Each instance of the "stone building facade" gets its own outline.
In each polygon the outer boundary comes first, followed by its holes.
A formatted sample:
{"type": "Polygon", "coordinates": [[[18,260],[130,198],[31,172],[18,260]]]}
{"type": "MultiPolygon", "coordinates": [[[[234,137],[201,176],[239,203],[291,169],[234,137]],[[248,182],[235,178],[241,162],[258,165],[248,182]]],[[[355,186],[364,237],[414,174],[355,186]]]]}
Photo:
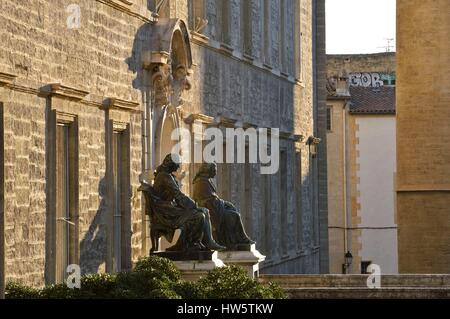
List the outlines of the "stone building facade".
{"type": "Polygon", "coordinates": [[[395,79],[396,63],[396,52],[384,52],[382,53],[360,54],[339,54],[327,55],[327,76],[332,77],[344,73],[348,75],[352,73],[379,73],[383,80],[393,79],[389,82],[383,84],[388,85],[395,85],[391,82],[395,79]],[[388,77],[389,74],[392,77],[388,77]]]}
{"type": "MultiPolygon", "coordinates": [[[[280,128],[280,169],[273,175],[259,175],[259,164],[220,164],[217,180],[220,195],[234,202],[240,210],[249,233],[258,243],[257,248],[268,257],[261,268],[264,273],[316,273],[327,270],[326,137],[322,126],[325,122],[324,1],[271,0],[257,1],[170,0],[164,1],[126,0],[29,1],[25,3],[6,0],[0,3],[0,47],[1,163],[2,167],[1,182],[0,272],[5,280],[15,280],[36,286],[62,281],[67,263],[79,264],[83,273],[125,270],[149,251],[148,221],[138,189],[140,178],[150,174],[177,141],[170,138],[173,129],[186,128],[201,137],[206,127],[280,128]]],[[[184,189],[189,194],[196,165],[185,163],[179,176],[184,189]]]]}
{"type": "Polygon", "coordinates": [[[397,0],[397,75],[398,79],[397,92],[397,202],[399,253],[399,273],[448,273],[450,268],[450,152],[448,145],[450,141],[450,107],[450,87],[448,77],[450,70],[450,43],[448,39],[450,28],[450,2],[445,0],[427,1],[409,0],[397,0]]]}

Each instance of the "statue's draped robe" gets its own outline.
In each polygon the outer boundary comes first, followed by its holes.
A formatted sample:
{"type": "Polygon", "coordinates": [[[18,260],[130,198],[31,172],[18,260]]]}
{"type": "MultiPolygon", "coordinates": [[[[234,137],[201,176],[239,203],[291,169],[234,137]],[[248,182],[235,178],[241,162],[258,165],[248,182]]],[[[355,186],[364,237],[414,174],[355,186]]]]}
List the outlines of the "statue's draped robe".
{"type": "Polygon", "coordinates": [[[213,181],[209,178],[205,176],[197,176],[194,182],[194,192],[193,197],[199,206],[207,208],[209,211],[212,225],[214,229],[214,237],[219,244],[224,246],[228,249],[234,249],[237,245],[253,243],[248,237],[243,227],[240,214],[232,203],[222,200],[217,194],[216,188],[213,181]]]}
{"type": "Polygon", "coordinates": [[[202,238],[202,227],[204,211],[196,206],[195,202],[190,198],[181,192],[180,187],[175,177],[169,173],[162,171],[156,174],[153,188],[158,198],[154,198],[152,202],[152,206],[154,222],[158,224],[161,233],[168,241],[172,242],[175,230],[180,228],[182,231],[178,246],[183,246],[188,243],[193,243],[200,242],[202,238]]]}

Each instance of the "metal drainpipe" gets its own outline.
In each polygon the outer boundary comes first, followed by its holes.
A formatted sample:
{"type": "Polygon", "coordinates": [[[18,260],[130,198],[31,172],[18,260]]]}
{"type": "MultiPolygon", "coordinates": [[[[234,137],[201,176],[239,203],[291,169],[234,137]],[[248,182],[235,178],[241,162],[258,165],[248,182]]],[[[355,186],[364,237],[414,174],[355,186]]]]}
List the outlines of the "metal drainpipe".
{"type": "MultiPolygon", "coordinates": [[[[351,226],[352,228],[351,219],[351,167],[349,159],[350,158],[349,151],[349,131],[348,118],[349,102],[347,102],[344,108],[344,122],[345,128],[344,132],[345,136],[345,181],[346,184],[345,187],[346,199],[345,201],[346,205],[345,209],[346,209],[345,223],[346,231],[345,229],[346,242],[346,246],[344,254],[348,251],[352,251],[352,233],[351,226]]],[[[351,265],[347,270],[347,272],[351,272],[351,265]]]]}

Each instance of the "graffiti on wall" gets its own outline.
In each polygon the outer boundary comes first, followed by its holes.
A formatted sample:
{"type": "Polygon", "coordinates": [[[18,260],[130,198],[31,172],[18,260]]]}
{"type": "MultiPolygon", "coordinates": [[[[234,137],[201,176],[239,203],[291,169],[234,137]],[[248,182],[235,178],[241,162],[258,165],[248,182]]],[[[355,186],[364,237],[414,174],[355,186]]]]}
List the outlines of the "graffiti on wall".
{"type": "Polygon", "coordinates": [[[350,73],[349,78],[350,86],[375,87],[379,87],[384,85],[381,75],[378,73],[350,73]]]}
{"type": "Polygon", "coordinates": [[[382,73],[374,72],[370,73],[366,72],[356,72],[349,74],[349,82],[350,86],[371,87],[379,87],[385,85],[395,85],[396,78],[395,73],[382,73]]]}

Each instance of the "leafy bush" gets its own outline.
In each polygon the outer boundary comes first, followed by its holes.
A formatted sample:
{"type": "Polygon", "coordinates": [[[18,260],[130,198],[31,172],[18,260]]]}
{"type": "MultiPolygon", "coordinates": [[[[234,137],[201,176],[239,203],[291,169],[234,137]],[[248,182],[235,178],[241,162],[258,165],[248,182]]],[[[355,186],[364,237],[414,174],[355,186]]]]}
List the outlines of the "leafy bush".
{"type": "Polygon", "coordinates": [[[66,284],[56,284],[54,285],[50,285],[43,288],[39,293],[39,297],[45,299],[77,299],[78,296],[79,298],[79,289],[72,289],[68,288],[66,284]]]}
{"type": "Polygon", "coordinates": [[[174,263],[169,259],[156,256],[149,256],[151,257],[140,258],[136,264],[135,269],[134,267],[134,272],[141,273],[147,273],[152,275],[155,277],[163,279],[163,280],[178,281],[181,279],[181,273],[176,267],[174,263]]]}
{"type": "Polygon", "coordinates": [[[232,265],[220,268],[216,268],[208,273],[206,277],[199,280],[198,283],[200,290],[204,292],[206,298],[219,299],[261,299],[286,298],[283,290],[273,283],[266,286],[249,277],[244,269],[237,266],[232,265]]]}
{"type": "Polygon", "coordinates": [[[179,298],[181,297],[170,289],[172,281],[168,280],[167,277],[159,277],[155,276],[154,272],[148,271],[139,271],[141,272],[122,273],[118,274],[116,281],[118,291],[126,292],[130,298],[142,299],[179,298]]]}
{"type": "Polygon", "coordinates": [[[274,284],[264,285],[248,277],[245,270],[236,266],[229,266],[215,269],[209,272],[207,276],[201,279],[197,283],[181,280],[181,274],[173,262],[167,259],[155,256],[139,259],[134,270],[130,272],[124,272],[116,274],[91,274],[82,276],[80,289],[70,289],[64,284],[59,284],[47,286],[41,289],[35,289],[16,283],[9,283],[6,288],[6,298],[11,299],[34,299],[38,298],[51,299],[179,299],[201,299],[212,298],[216,299],[287,298],[281,288],[274,284]]]}
{"type": "Polygon", "coordinates": [[[9,282],[6,286],[6,295],[5,297],[9,299],[37,299],[40,297],[38,288],[36,289],[22,285],[22,284],[14,282],[9,282]]]}
{"type": "Polygon", "coordinates": [[[178,282],[177,282],[172,285],[172,289],[179,295],[180,295],[182,299],[203,299],[207,298],[205,293],[200,287],[197,283],[192,282],[188,281],[180,281],[178,282]]]}

